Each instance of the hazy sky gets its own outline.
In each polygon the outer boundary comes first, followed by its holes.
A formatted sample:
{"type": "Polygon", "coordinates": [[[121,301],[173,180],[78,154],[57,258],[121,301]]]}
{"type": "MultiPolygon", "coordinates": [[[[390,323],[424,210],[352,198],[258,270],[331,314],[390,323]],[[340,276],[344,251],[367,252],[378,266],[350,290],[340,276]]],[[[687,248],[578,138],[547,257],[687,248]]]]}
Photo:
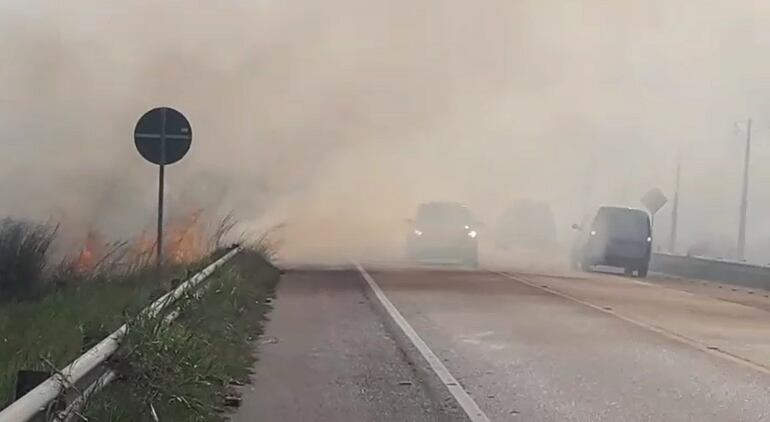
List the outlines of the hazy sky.
{"type": "MultiPolygon", "coordinates": [[[[195,138],[190,155],[168,171],[172,213],[200,205],[234,209],[241,220],[259,228],[287,222],[284,245],[288,253],[377,253],[394,248],[417,202],[436,199],[464,201],[492,226],[499,213],[517,197],[550,200],[565,240],[569,225],[597,203],[638,203],[638,198],[654,185],[671,195],[677,153],[683,157],[680,248],[697,240],[722,237],[733,243],[737,224],[743,136],[734,123],[755,117],[749,240],[751,257],[770,260],[770,224],[762,217],[770,211],[770,171],[762,164],[770,160],[770,3],[759,1],[641,1],[503,0],[279,1],[73,1],[0,0],[0,213],[44,218],[51,214],[123,235],[153,223],[156,173],[134,150],[131,134],[137,117],[157,104],[177,107],[191,119],[195,138]]],[[[666,244],[669,206],[658,216],[658,238],[666,244]]]]}

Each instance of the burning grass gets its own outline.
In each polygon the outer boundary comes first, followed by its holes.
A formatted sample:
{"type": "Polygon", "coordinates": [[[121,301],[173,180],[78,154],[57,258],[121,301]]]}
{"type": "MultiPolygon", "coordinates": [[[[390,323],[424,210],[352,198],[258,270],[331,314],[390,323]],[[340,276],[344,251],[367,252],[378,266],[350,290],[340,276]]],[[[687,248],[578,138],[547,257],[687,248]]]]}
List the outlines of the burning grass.
{"type": "Polygon", "coordinates": [[[170,227],[167,265],[158,269],[154,264],[154,242],[141,235],[135,240],[124,242],[107,242],[97,231],[90,231],[84,239],[82,249],[56,263],[52,263],[51,246],[56,238],[58,226],[11,220],[0,220],[0,363],[0,409],[13,400],[17,371],[22,369],[47,370],[63,367],[181,280],[185,279],[219,257],[223,249],[223,241],[232,225],[229,218],[223,219],[207,238],[199,215],[195,219],[181,220],[170,227]]]}

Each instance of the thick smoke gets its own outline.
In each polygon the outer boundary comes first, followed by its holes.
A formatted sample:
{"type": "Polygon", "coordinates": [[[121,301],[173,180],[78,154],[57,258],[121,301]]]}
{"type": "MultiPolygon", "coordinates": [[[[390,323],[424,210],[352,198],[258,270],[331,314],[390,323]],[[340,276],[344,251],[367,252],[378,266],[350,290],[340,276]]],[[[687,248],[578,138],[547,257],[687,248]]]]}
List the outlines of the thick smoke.
{"type": "MultiPolygon", "coordinates": [[[[683,169],[679,251],[701,241],[721,241],[729,254],[736,235],[744,136],[734,122],[756,118],[749,225],[749,250],[754,260],[770,260],[770,225],[761,217],[770,210],[770,190],[765,187],[770,100],[770,60],[766,59],[770,5],[750,0],[722,4],[693,1],[569,1],[541,0],[464,2],[449,0],[359,2],[350,0],[316,2],[238,1],[193,4],[182,0],[154,2],[3,0],[0,11],[0,214],[63,218],[82,228],[95,225],[120,237],[153,224],[156,172],[135,153],[131,135],[136,118],[152,106],[171,105],[187,113],[195,135],[192,153],[168,172],[171,212],[202,206],[234,211],[241,221],[260,231],[285,222],[282,254],[291,259],[397,256],[405,228],[403,221],[422,200],[455,200],[467,203],[489,226],[517,197],[548,200],[556,215],[562,242],[569,241],[569,226],[602,202],[638,205],[638,199],[648,188],[659,187],[671,197],[677,156],[682,156],[683,169]]],[[[670,204],[656,218],[657,243],[667,248],[670,204]]]]}

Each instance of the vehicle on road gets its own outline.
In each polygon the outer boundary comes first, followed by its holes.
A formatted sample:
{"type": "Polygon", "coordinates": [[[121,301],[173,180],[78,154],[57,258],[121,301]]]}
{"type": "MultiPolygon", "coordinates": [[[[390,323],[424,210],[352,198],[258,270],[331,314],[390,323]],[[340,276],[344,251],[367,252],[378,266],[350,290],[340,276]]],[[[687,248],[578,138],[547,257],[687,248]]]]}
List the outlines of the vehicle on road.
{"type": "Polygon", "coordinates": [[[538,252],[552,252],[557,245],[555,221],[550,206],[546,202],[526,200],[518,200],[504,212],[497,224],[494,234],[494,242],[497,249],[506,250],[513,248],[523,249],[538,252]]]}
{"type": "Polygon", "coordinates": [[[576,225],[572,226],[580,232],[571,254],[571,263],[573,268],[587,270],[599,265],[624,268],[625,274],[632,275],[635,271],[639,277],[646,277],[648,271],[651,254],[652,239],[650,217],[646,211],[634,208],[609,206],[604,206],[599,208],[590,226],[586,228],[576,225]]]}
{"type": "Polygon", "coordinates": [[[423,262],[445,262],[460,263],[475,267],[478,266],[478,244],[479,224],[473,218],[470,210],[461,204],[452,202],[432,202],[419,205],[415,220],[409,220],[410,224],[406,247],[409,260],[423,262]]]}

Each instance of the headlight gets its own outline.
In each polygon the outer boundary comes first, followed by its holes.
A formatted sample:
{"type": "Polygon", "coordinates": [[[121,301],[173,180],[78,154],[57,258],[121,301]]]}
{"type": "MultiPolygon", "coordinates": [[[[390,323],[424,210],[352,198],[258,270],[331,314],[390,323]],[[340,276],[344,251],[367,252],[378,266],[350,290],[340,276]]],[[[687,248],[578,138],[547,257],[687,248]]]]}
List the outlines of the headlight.
{"type": "Polygon", "coordinates": [[[473,230],[469,232],[468,231],[468,236],[472,238],[476,238],[478,233],[474,230],[473,230]]]}
{"type": "Polygon", "coordinates": [[[422,236],[423,234],[423,232],[419,230],[415,229],[414,232],[414,234],[418,236],[422,236]]]}
{"type": "Polygon", "coordinates": [[[652,242],[652,238],[650,237],[648,237],[647,240],[647,242],[652,242]]]}
{"type": "Polygon", "coordinates": [[[592,236],[596,236],[597,232],[595,231],[591,231],[590,234],[592,236]]]}

